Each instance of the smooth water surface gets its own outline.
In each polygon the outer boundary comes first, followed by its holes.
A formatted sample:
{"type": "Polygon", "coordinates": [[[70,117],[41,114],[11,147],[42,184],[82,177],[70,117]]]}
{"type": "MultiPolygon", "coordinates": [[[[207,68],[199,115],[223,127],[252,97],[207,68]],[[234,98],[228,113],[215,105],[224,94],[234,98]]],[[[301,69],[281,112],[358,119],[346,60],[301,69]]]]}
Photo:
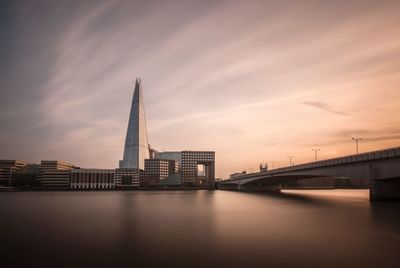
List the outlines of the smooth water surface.
{"type": "Polygon", "coordinates": [[[304,191],[285,191],[279,194],[233,192],[225,191],[132,191],[110,192],[28,192],[0,193],[0,267],[200,267],[381,267],[400,267],[400,203],[369,203],[367,190],[308,190],[304,191]]]}

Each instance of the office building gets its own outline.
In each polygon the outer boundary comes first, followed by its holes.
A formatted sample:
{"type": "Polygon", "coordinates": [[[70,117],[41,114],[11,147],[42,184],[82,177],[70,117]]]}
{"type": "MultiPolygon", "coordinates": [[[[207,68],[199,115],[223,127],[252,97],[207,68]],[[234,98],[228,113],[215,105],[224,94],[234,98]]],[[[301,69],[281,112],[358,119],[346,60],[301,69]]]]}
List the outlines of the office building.
{"type": "Polygon", "coordinates": [[[145,113],[142,92],[142,88],[140,79],[136,79],[135,87],[132,101],[128,125],[124,149],[123,160],[120,160],[119,167],[122,168],[144,169],[144,160],[150,158],[150,152],[147,133],[145,113]]]}
{"type": "Polygon", "coordinates": [[[137,188],[139,187],[140,177],[144,177],[143,176],[144,171],[139,169],[123,168],[119,168],[115,170],[115,187],[118,188],[137,188]]]}
{"type": "Polygon", "coordinates": [[[115,189],[115,180],[114,182],[115,170],[113,169],[75,169],[71,171],[71,180],[70,187],[71,189],[90,190],[115,189]]]}
{"type": "Polygon", "coordinates": [[[174,160],[152,159],[145,159],[145,168],[144,177],[141,181],[141,186],[146,187],[150,187],[159,186],[162,181],[166,179],[170,176],[177,173],[178,169],[178,163],[174,160]]]}
{"type": "Polygon", "coordinates": [[[44,188],[53,189],[68,189],[70,184],[70,174],[71,170],[78,168],[71,164],[65,162],[53,160],[42,160],[40,166],[39,180],[44,188]]]}
{"type": "Polygon", "coordinates": [[[213,186],[215,182],[215,152],[211,151],[173,151],[171,152],[160,152],[155,154],[155,159],[174,160],[178,163],[179,170],[181,182],[183,186],[213,186]]]}
{"type": "Polygon", "coordinates": [[[14,173],[22,168],[26,163],[22,161],[16,160],[0,160],[0,185],[5,186],[11,186],[12,184],[12,178],[14,173]]]}
{"type": "Polygon", "coordinates": [[[166,151],[164,152],[157,152],[154,157],[155,159],[172,160],[176,161],[179,167],[181,166],[182,160],[182,152],[180,151],[166,151]]]}
{"type": "Polygon", "coordinates": [[[205,185],[214,186],[215,180],[215,152],[211,151],[182,151],[181,173],[182,177],[182,184],[186,186],[194,186],[205,185]]]}
{"type": "Polygon", "coordinates": [[[37,188],[41,187],[41,183],[39,179],[40,171],[40,165],[36,164],[27,164],[20,168],[21,169],[14,171],[16,172],[12,174],[12,186],[15,187],[25,188],[25,189],[29,188],[33,188],[37,189],[37,188]]]}

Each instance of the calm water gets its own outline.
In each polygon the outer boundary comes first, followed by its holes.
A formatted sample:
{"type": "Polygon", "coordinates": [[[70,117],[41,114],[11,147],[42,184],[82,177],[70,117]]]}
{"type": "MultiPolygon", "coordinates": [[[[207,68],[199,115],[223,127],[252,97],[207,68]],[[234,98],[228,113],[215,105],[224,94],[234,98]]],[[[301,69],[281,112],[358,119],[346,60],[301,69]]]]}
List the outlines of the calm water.
{"type": "Polygon", "coordinates": [[[400,267],[400,203],[369,203],[368,192],[363,190],[328,190],[324,191],[286,191],[279,194],[264,194],[221,191],[81,192],[32,192],[0,193],[0,267],[153,267],[347,267],[400,267]]]}

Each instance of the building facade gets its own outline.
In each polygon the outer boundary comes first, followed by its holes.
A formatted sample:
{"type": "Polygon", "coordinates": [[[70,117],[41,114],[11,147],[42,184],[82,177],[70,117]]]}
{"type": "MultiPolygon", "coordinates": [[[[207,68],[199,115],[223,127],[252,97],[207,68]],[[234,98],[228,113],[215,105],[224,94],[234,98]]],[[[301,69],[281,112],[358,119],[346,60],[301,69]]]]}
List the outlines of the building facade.
{"type": "Polygon", "coordinates": [[[3,186],[11,186],[12,184],[12,180],[13,174],[14,174],[24,166],[26,165],[26,163],[22,161],[16,160],[0,160],[0,185],[3,186]]]}
{"type": "Polygon", "coordinates": [[[115,188],[115,169],[75,169],[71,171],[71,178],[70,187],[71,189],[88,190],[103,190],[107,189],[109,190],[115,188]]]}
{"type": "Polygon", "coordinates": [[[144,169],[144,160],[150,158],[150,148],[149,148],[147,131],[145,114],[143,98],[142,93],[142,88],[140,79],[136,79],[135,87],[132,102],[124,148],[123,160],[120,161],[119,166],[121,168],[144,169]]]}
{"type": "Polygon", "coordinates": [[[162,181],[166,179],[170,176],[178,172],[178,164],[175,160],[153,159],[145,159],[145,170],[143,179],[141,181],[140,185],[144,187],[152,187],[159,186],[162,181]]]}
{"type": "Polygon", "coordinates": [[[143,171],[139,169],[121,168],[119,168],[115,170],[115,187],[118,188],[138,188],[140,185],[140,178],[143,177],[143,171]]]}
{"type": "Polygon", "coordinates": [[[180,175],[179,180],[181,180],[181,185],[191,187],[191,186],[198,187],[213,187],[215,182],[215,151],[168,151],[166,152],[160,152],[155,154],[155,159],[170,160],[175,160],[178,165],[178,172],[180,175]]]}
{"type": "Polygon", "coordinates": [[[41,183],[39,179],[40,169],[40,165],[36,164],[26,164],[20,169],[16,171],[12,175],[12,186],[27,189],[29,188],[32,189],[34,188],[37,189],[41,187],[41,183]]]}
{"type": "Polygon", "coordinates": [[[182,152],[180,151],[167,151],[163,152],[157,152],[154,157],[155,159],[172,160],[176,161],[178,165],[178,167],[180,167],[182,162],[182,152]]]}
{"type": "Polygon", "coordinates": [[[215,152],[211,151],[182,151],[181,173],[182,177],[182,185],[187,186],[214,186],[215,180],[215,152]]]}
{"type": "Polygon", "coordinates": [[[68,189],[70,184],[70,174],[71,170],[78,168],[72,164],[61,161],[53,160],[43,160],[40,165],[39,180],[41,183],[42,187],[50,189],[68,189]]]}

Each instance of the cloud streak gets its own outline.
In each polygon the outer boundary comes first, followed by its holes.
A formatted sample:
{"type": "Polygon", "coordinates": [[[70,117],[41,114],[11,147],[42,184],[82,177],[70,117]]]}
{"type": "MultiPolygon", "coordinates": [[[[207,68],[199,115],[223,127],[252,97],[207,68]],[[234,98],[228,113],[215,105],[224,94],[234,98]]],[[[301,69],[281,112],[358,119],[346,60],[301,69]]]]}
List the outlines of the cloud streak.
{"type": "Polygon", "coordinates": [[[341,111],[339,110],[334,109],[327,104],[319,101],[304,101],[306,102],[302,102],[306,105],[320,109],[334,114],[345,116],[349,116],[349,114],[341,111]]]}

